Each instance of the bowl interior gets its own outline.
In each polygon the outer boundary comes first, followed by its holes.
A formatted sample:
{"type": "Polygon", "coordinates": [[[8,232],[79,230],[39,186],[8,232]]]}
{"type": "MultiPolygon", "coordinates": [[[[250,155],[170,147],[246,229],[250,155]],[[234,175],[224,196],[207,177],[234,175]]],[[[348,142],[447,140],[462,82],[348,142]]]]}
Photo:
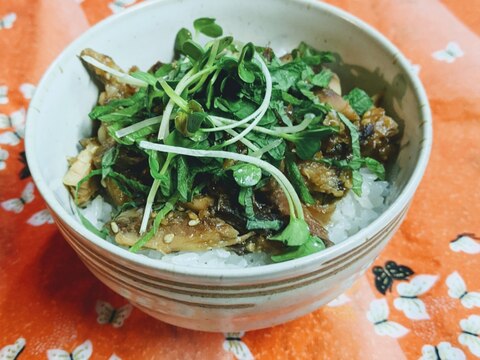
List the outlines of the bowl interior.
{"type": "MultiPolygon", "coordinates": [[[[401,123],[404,132],[399,155],[389,174],[392,188],[388,201],[393,202],[409,183],[421,157],[426,161],[423,142],[428,132],[423,125],[429,120],[422,108],[428,107],[420,85],[409,69],[409,65],[400,53],[374,31],[347,14],[315,1],[269,0],[246,0],[237,2],[217,0],[166,0],[145,4],[104,21],[83,35],[67,48],[51,67],[39,86],[30,108],[27,129],[27,154],[33,175],[42,194],[56,213],[77,229],[81,228],[72,211],[68,194],[62,184],[62,178],[67,169],[67,157],[76,155],[79,149],[78,140],[91,135],[91,122],[87,115],[96,102],[98,90],[77,56],[84,48],[89,47],[111,56],[126,70],[134,64],[145,70],[158,60],[171,62],[175,33],[182,27],[191,28],[193,20],[199,17],[214,17],[222,26],[226,35],[231,35],[240,40],[271,46],[279,54],[287,52],[304,41],[321,50],[329,50],[341,55],[341,62],[333,66],[340,76],[344,91],[358,85],[373,94],[382,92],[385,109],[401,123]]],[[[91,241],[102,241],[90,233],[91,241]]],[[[368,231],[375,231],[375,224],[371,224],[368,231]]]]}

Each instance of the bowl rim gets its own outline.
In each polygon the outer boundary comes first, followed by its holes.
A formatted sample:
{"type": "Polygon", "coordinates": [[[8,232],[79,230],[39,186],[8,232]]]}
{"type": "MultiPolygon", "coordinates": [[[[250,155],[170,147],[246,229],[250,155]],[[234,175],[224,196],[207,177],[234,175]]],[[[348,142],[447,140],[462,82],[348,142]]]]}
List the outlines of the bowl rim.
{"type": "Polygon", "coordinates": [[[34,96],[30,103],[27,115],[25,145],[27,160],[32,176],[37,188],[51,210],[72,229],[94,245],[124,261],[146,268],[191,278],[205,278],[224,281],[263,277],[267,278],[284,277],[291,270],[305,269],[342,255],[364,243],[385,224],[390,222],[403,208],[407,207],[424,174],[430,154],[432,142],[432,127],[431,112],[427,96],[421,81],[411,69],[411,64],[400,51],[383,35],[376,29],[349,13],[334,6],[315,0],[281,0],[303,5],[310,10],[322,11],[349,22],[359,30],[365,33],[395,59],[413,86],[414,94],[420,105],[420,123],[422,127],[422,143],[420,153],[413,172],[402,191],[387,209],[371,223],[344,241],[320,252],[297,259],[284,262],[245,268],[212,268],[192,267],[165,262],[142,255],[132,253],[97,236],[89,231],[81,224],[71,217],[59,202],[43,177],[35,155],[35,141],[31,140],[41,114],[31,110],[41,105],[42,91],[54,77],[54,72],[63,61],[71,56],[76,46],[86,38],[133,13],[176,1],[177,0],[159,0],[152,2],[143,2],[105,19],[88,29],[67,46],[55,59],[41,78],[34,96]]]}

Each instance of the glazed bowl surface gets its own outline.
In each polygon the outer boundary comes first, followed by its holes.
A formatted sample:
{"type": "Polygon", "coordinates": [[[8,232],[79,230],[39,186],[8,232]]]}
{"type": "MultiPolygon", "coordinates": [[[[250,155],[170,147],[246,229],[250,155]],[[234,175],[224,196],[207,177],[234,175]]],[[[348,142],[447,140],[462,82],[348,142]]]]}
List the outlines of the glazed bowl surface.
{"type": "Polygon", "coordinates": [[[146,2],[107,19],[88,30],[61,53],[47,71],[37,89],[28,113],[26,136],[26,152],[32,176],[64,237],[95,276],[112,289],[149,314],[163,321],[187,328],[209,331],[237,331],[263,328],[294,319],[327,303],[349,288],[379,254],[401,223],[427,164],[432,140],[430,108],[423,87],[405,57],[377,31],[346,12],[314,0],[246,0],[239,2],[216,0],[161,0],[146,2]],[[62,178],[67,169],[66,157],[78,154],[78,140],[91,135],[91,123],[87,115],[96,102],[99,91],[77,56],[84,48],[89,47],[111,56],[125,69],[134,64],[145,70],[158,60],[170,61],[173,55],[173,44],[176,33],[181,27],[191,27],[193,20],[200,17],[215,17],[226,33],[246,42],[270,46],[279,54],[286,53],[303,41],[321,50],[331,50],[342,58],[334,69],[339,74],[344,91],[359,85],[371,94],[382,94],[385,108],[401,125],[403,133],[400,153],[388,176],[391,186],[387,210],[371,224],[345,241],[314,255],[282,263],[242,269],[218,269],[181,266],[131,253],[98,237],[83,227],[74,214],[68,194],[62,183],[62,178]]]}

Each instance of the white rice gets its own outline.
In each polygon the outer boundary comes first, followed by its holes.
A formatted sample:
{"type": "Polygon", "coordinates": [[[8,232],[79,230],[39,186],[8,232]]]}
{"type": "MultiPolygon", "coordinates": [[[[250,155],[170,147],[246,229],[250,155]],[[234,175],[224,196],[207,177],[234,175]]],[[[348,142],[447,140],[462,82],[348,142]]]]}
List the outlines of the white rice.
{"type": "MultiPolygon", "coordinates": [[[[360,169],[363,180],[361,198],[349,191],[346,196],[336,203],[336,208],[327,227],[330,240],[337,244],[343,241],[369,224],[381,214],[386,208],[386,197],[389,191],[389,182],[376,180],[376,176],[366,169],[360,169]]],[[[145,249],[138,252],[151,258],[178,265],[186,265],[192,267],[217,268],[242,268],[263,265],[271,263],[268,255],[263,253],[248,254],[241,256],[224,249],[215,249],[202,252],[181,252],[163,255],[160,251],[145,249]]],[[[109,221],[112,207],[98,195],[81,213],[95,226],[100,229],[109,221]]],[[[107,240],[115,243],[113,239],[107,240]]]]}
{"type": "Polygon", "coordinates": [[[386,209],[386,197],[388,194],[389,185],[387,181],[375,181],[377,177],[367,169],[360,169],[363,178],[362,189],[362,196],[359,197],[350,191],[339,201],[336,204],[335,210],[326,229],[328,231],[330,240],[335,243],[341,242],[365,227],[378,217],[386,209]]]}
{"type": "Polygon", "coordinates": [[[241,256],[224,249],[214,249],[209,251],[199,252],[181,252],[173,254],[169,254],[163,255],[159,252],[154,250],[141,250],[145,255],[154,258],[177,265],[185,265],[197,267],[201,267],[216,268],[220,267],[225,268],[242,268],[263,265],[270,262],[267,254],[263,253],[254,253],[241,256]]]}
{"type": "Polygon", "coordinates": [[[89,205],[84,209],[82,211],[83,216],[94,226],[98,229],[102,229],[105,224],[111,219],[111,214],[113,209],[111,205],[103,200],[103,199],[99,194],[95,199],[91,201],[89,205]]]}

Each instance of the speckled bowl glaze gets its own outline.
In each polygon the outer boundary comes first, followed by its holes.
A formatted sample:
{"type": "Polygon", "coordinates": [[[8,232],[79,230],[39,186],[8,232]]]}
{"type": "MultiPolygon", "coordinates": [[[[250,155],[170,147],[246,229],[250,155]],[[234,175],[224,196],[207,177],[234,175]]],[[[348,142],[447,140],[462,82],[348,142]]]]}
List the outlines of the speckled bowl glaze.
{"type": "Polygon", "coordinates": [[[351,286],[379,254],[401,223],[427,164],[432,139],[430,110],[424,90],[406,58],[387,40],[372,28],[351,15],[331,6],[316,1],[298,0],[254,0],[234,1],[212,0],[164,0],[144,3],[96,25],[71,44],[52,64],[39,85],[29,110],[26,133],[26,150],[31,173],[61,232],[88,268],[105,284],[147,313],[165,322],[192,329],[211,331],[236,331],[262,328],[288,321],[308,313],[332,300],[351,286]],[[400,153],[388,176],[392,186],[388,209],[374,222],[344,242],[319,253],[288,262],[246,269],[208,269],[180,266],[130,253],[97,237],[82,226],[73,214],[67,192],[60,182],[67,168],[66,157],[77,154],[78,140],[91,134],[91,124],[87,115],[97,99],[98,91],[77,56],[83,48],[90,47],[112,56],[125,68],[135,64],[145,69],[158,60],[171,60],[174,38],[179,27],[190,27],[195,18],[216,17],[226,32],[242,40],[271,46],[280,54],[293,48],[302,40],[319,49],[330,50],[341,55],[338,71],[345,91],[357,84],[372,93],[383,93],[386,110],[401,122],[403,137],[400,153]]]}

